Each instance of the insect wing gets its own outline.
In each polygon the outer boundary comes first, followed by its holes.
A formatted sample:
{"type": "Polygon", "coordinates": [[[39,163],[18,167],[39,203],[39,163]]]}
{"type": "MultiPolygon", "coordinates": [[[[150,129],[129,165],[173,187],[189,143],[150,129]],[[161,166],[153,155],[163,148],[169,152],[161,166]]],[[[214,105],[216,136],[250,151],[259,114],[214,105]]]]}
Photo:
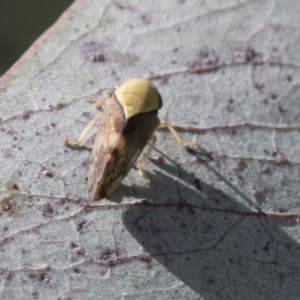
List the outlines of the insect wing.
{"type": "Polygon", "coordinates": [[[121,115],[122,112],[110,105],[109,112],[107,112],[102,124],[97,134],[93,151],[91,158],[91,162],[88,177],[88,185],[90,196],[93,200],[99,200],[108,196],[119,186],[132,167],[133,167],[146,144],[158,124],[157,111],[137,115],[127,120],[121,115]]]}
{"type": "Polygon", "coordinates": [[[111,98],[107,99],[103,105],[104,109],[102,113],[91,156],[88,174],[88,183],[87,181],[88,191],[91,199],[97,200],[100,198],[96,194],[96,192],[99,196],[99,191],[95,192],[100,189],[98,183],[107,171],[107,165],[111,160],[111,154],[115,146],[117,140],[122,131],[126,121],[124,115],[120,106],[112,96],[111,98]]]}
{"type": "Polygon", "coordinates": [[[108,197],[118,186],[119,186],[125,177],[136,162],[144,148],[147,142],[156,128],[158,124],[157,112],[138,115],[128,120],[123,132],[119,137],[115,147],[111,155],[115,158],[114,168],[110,174],[107,174],[107,177],[110,177],[108,184],[105,188],[108,197]]]}

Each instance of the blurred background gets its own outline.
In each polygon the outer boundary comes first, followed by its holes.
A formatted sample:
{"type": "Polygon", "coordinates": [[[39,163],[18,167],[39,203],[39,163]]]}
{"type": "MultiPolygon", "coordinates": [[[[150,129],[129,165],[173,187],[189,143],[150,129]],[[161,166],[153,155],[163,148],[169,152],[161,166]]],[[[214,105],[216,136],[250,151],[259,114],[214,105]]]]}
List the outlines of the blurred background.
{"type": "Polygon", "coordinates": [[[0,77],[4,74],[20,57],[42,33],[50,27],[68,7],[72,4],[74,0],[10,0],[8,1],[1,1],[0,8],[0,77]]]}

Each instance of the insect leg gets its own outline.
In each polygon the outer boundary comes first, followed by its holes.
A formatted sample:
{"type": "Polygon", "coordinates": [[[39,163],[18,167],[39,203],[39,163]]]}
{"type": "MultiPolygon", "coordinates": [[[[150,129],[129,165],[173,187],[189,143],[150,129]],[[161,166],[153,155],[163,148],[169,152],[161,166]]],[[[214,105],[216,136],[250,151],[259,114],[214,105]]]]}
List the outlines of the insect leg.
{"type": "Polygon", "coordinates": [[[140,175],[147,179],[149,179],[146,173],[143,168],[154,147],[157,139],[155,135],[152,134],[150,138],[151,143],[149,148],[145,154],[144,155],[142,159],[138,164],[137,167],[139,171],[140,175]]]}
{"type": "Polygon", "coordinates": [[[94,125],[95,124],[97,120],[101,119],[102,115],[103,114],[97,114],[97,115],[93,117],[93,118],[86,127],[83,131],[78,139],[73,139],[65,138],[61,141],[65,144],[68,144],[74,146],[80,147],[84,145],[84,141],[88,133],[94,125]]]}
{"type": "Polygon", "coordinates": [[[182,139],[179,134],[175,129],[175,128],[170,125],[166,123],[161,123],[158,125],[158,129],[163,128],[167,128],[171,133],[179,144],[183,146],[189,146],[193,148],[198,148],[198,145],[196,141],[189,141],[187,142],[182,139]]]}
{"type": "MultiPolygon", "coordinates": [[[[101,119],[101,114],[99,114],[94,117],[93,118],[84,130],[78,139],[73,139],[65,138],[61,141],[65,144],[68,144],[73,146],[80,147],[84,145],[84,141],[88,133],[94,125],[97,120],[101,119]]],[[[102,106],[103,101],[107,99],[112,96],[113,91],[111,90],[106,90],[108,91],[104,91],[102,95],[96,100],[91,96],[88,96],[86,100],[92,104],[95,108],[100,109],[102,106]]]]}
{"type": "Polygon", "coordinates": [[[91,103],[94,107],[98,109],[102,107],[102,105],[103,101],[111,97],[111,96],[113,92],[113,90],[107,90],[103,92],[103,93],[97,100],[95,99],[91,96],[86,97],[86,100],[91,103]]]}

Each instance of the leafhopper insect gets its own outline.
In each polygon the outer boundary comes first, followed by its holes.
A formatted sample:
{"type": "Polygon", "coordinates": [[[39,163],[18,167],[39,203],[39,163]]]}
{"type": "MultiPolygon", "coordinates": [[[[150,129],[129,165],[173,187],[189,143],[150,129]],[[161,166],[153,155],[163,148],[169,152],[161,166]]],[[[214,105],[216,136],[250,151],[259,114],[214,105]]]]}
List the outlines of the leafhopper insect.
{"type": "Polygon", "coordinates": [[[90,198],[94,200],[100,200],[110,196],[118,187],[136,162],[147,142],[151,139],[151,144],[149,149],[142,160],[137,167],[143,175],[143,167],[148,156],[155,145],[156,139],[153,133],[159,124],[158,111],[162,106],[162,98],[155,86],[149,81],[145,79],[137,78],[125,81],[119,85],[112,91],[106,93],[97,100],[93,105],[98,108],[102,107],[103,111],[98,115],[95,116],[79,138],[78,140],[64,139],[64,143],[79,146],[83,144],[86,135],[97,120],[100,120],[99,128],[95,140],[90,160],[87,185],[90,198]]]}
{"type": "Polygon", "coordinates": [[[161,124],[158,116],[158,111],[163,105],[162,97],[154,85],[148,80],[140,78],[135,78],[123,82],[113,89],[115,90],[104,93],[93,105],[98,108],[103,108],[102,112],[94,117],[77,140],[65,138],[63,143],[81,147],[88,132],[98,119],[100,121],[99,128],[95,140],[90,159],[90,163],[87,182],[89,197],[93,200],[99,200],[109,197],[119,186],[132,167],[133,167],[148,141],[151,141],[150,147],[140,162],[137,166],[142,176],[145,176],[143,169],[145,163],[156,143],[156,138],[153,134],[154,130],[159,126],[169,128],[172,133],[180,144],[185,144],[181,139],[174,129],[167,124],[161,124]]]}

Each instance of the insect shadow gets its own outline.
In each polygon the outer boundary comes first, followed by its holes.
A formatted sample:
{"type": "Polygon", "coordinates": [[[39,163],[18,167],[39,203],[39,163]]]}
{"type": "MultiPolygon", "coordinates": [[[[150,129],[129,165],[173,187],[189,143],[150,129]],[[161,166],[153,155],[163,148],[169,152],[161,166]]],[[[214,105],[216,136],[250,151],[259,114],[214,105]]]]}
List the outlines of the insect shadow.
{"type": "MultiPolygon", "coordinates": [[[[130,180],[130,184],[125,183],[123,182],[115,193],[109,197],[109,200],[116,203],[120,203],[123,198],[127,198],[129,197],[137,199],[142,199],[150,201],[155,201],[156,205],[157,204],[162,201],[162,204],[165,200],[164,194],[169,194],[169,190],[173,188],[174,181],[179,175],[179,173],[185,172],[185,176],[181,178],[187,183],[185,184],[190,184],[191,176],[185,170],[178,165],[164,153],[155,147],[154,146],[154,151],[162,157],[164,161],[167,161],[171,163],[164,163],[156,162],[152,159],[152,163],[158,166],[154,171],[146,171],[149,178],[149,180],[145,180],[144,178],[140,177],[130,180]]],[[[148,168],[151,163],[151,159],[147,164],[148,168]]]]}
{"type": "MultiPolygon", "coordinates": [[[[274,219],[259,211],[249,210],[247,203],[249,199],[240,192],[233,186],[232,193],[226,193],[189,174],[182,168],[173,164],[163,164],[159,179],[151,180],[152,202],[130,206],[122,214],[124,226],[152,258],[183,282],[204,299],[297,299],[300,292],[300,288],[298,284],[300,280],[300,247],[298,242],[290,237],[285,231],[285,227],[295,226],[295,219],[274,219]],[[178,180],[171,178],[168,174],[177,174],[178,180]]],[[[218,180],[226,179],[213,168],[204,162],[207,172],[212,172],[218,180]]],[[[197,151],[192,155],[202,155],[201,151],[197,151]]],[[[223,180],[226,185],[231,184],[223,180]]],[[[178,284],[174,278],[174,285],[178,284]]]]}

